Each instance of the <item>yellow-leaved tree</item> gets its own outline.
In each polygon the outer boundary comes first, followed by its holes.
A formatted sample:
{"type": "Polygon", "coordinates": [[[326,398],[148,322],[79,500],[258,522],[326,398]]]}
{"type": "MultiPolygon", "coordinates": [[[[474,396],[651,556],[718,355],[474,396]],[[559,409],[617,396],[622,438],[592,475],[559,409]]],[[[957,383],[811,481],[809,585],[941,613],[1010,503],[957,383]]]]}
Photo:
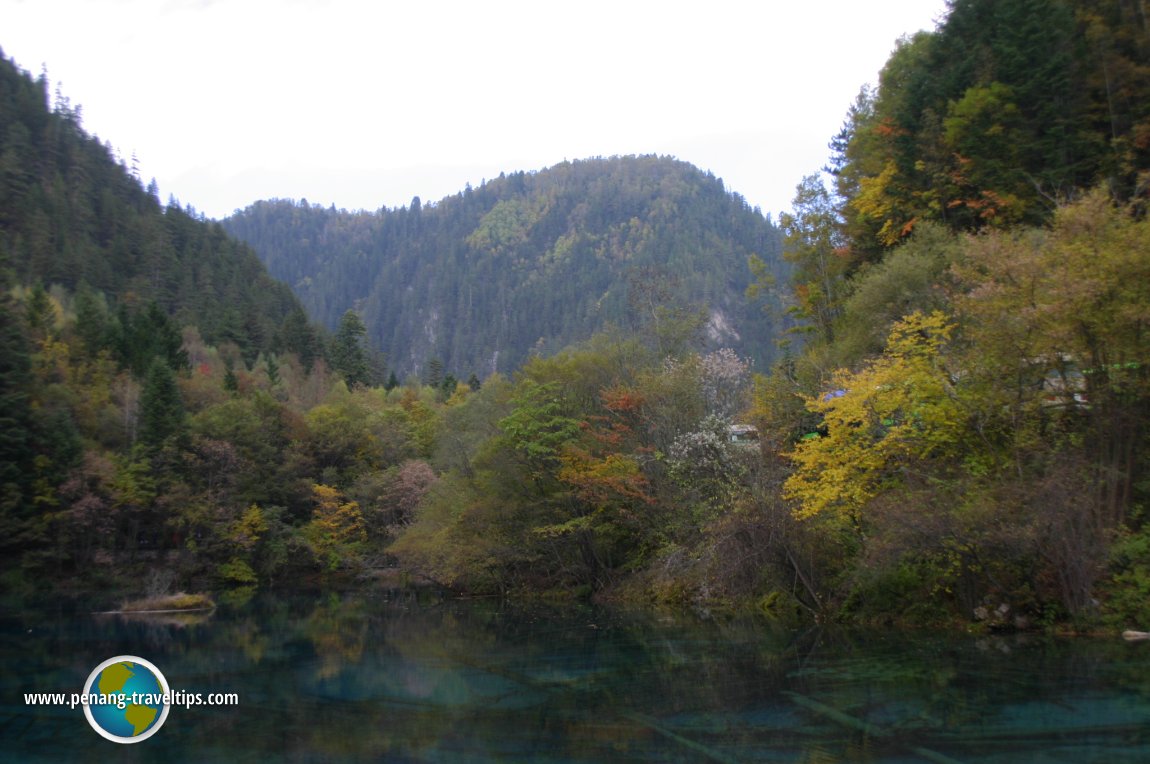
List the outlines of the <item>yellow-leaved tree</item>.
{"type": "Polygon", "coordinates": [[[966,418],[951,375],[944,364],[945,351],[954,327],[945,315],[937,311],[930,314],[912,313],[893,325],[884,352],[857,371],[840,370],[834,374],[832,389],[806,401],[807,408],[823,418],[822,435],[801,440],[790,456],[797,468],[785,483],[784,495],[796,503],[795,514],[799,519],[825,515],[860,529],[864,506],[883,490],[902,484],[909,473],[924,471],[928,462],[956,455],[961,447],[966,418]]]}
{"type": "Polygon", "coordinates": [[[359,560],[366,537],[362,513],[356,501],[345,501],[342,493],[337,488],[315,483],[312,488],[315,509],[312,520],[305,527],[305,534],[318,561],[328,569],[333,571],[345,565],[359,560]]]}

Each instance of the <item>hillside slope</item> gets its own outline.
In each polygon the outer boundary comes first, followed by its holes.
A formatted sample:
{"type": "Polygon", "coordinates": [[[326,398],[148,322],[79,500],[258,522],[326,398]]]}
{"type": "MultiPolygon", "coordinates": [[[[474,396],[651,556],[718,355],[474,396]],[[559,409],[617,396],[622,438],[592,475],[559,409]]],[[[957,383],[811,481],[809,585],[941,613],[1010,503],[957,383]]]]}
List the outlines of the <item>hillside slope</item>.
{"type": "Polygon", "coordinates": [[[712,176],[687,163],[667,158],[644,156],[567,162],[536,173],[512,173],[426,206],[416,197],[409,207],[357,213],[283,200],[261,201],[223,221],[226,230],[251,244],[274,276],[290,283],[313,317],[332,328],[349,307],[362,313],[372,343],[389,356],[391,368],[401,374],[422,373],[433,358],[462,376],[512,370],[533,353],[549,354],[610,324],[627,328],[635,323],[638,303],[652,298],[708,312],[705,333],[711,346],[729,346],[766,364],[772,355],[780,314],[749,303],[743,294],[750,280],[747,258],[756,254],[785,280],[780,235],[772,223],[712,176]]]}
{"type": "Polygon", "coordinates": [[[278,343],[289,350],[279,333],[286,317],[303,309],[289,288],[271,278],[249,247],[229,237],[221,227],[172,202],[165,206],[157,199],[154,185],[146,189],[111,148],[82,130],[80,111],[59,96],[51,109],[45,78],[34,79],[0,54],[0,259],[6,260],[16,283],[58,284],[73,292],[83,281],[115,303],[143,305],[153,301],[180,324],[195,324],[209,343],[233,341],[251,358],[278,343]]]}

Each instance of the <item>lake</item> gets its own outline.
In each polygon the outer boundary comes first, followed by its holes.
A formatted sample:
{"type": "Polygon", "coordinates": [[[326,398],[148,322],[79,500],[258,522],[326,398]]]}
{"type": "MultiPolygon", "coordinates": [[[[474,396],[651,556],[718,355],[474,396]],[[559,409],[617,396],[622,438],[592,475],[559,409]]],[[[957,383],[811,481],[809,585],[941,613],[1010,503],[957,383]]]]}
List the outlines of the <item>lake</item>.
{"type": "Polygon", "coordinates": [[[18,610],[8,605],[0,616],[0,758],[7,761],[244,762],[388,761],[393,762],[1129,762],[1150,762],[1150,643],[1125,643],[1119,639],[884,632],[774,626],[763,618],[566,606],[549,608],[486,600],[452,600],[421,593],[380,592],[282,596],[264,595],[191,619],[144,620],[92,615],[66,603],[18,610]],[[163,727],[151,738],[129,747],[106,741],[90,728],[80,708],[24,705],[24,692],[81,692],[88,676],[103,660],[122,654],[140,656],[160,668],[174,691],[239,694],[239,705],[172,709],[163,727]]]}

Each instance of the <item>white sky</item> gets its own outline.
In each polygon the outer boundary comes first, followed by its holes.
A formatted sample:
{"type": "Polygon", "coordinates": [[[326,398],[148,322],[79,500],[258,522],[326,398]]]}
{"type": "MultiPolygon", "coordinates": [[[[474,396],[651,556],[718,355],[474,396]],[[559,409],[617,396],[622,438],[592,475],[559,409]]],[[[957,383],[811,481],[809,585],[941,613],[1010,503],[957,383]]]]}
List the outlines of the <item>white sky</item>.
{"type": "Polygon", "coordinates": [[[34,76],[46,65],[50,82],[83,111],[83,126],[130,157],[136,153],[142,179],[156,178],[164,201],[171,195],[216,219],[261,198],[291,198],[351,209],[403,206],[418,194],[426,205],[507,171],[539,170],[565,160],[622,154],[669,154],[710,171],[764,212],[787,210],[797,182],[826,163],[829,142],[863,84],[874,81],[900,36],[933,27],[945,11],[945,0],[695,0],[584,0],[560,3],[534,0],[0,0],[0,49],[34,76]]]}

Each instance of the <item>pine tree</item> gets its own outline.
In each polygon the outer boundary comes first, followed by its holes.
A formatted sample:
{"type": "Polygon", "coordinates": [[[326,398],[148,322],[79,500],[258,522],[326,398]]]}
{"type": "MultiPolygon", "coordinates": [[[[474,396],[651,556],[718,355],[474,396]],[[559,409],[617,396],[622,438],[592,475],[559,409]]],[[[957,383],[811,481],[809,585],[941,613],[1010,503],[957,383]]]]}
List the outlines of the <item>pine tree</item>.
{"type": "Polygon", "coordinates": [[[180,436],[185,432],[186,418],[183,402],[174,373],[163,357],[155,357],[152,362],[141,395],[140,420],[140,440],[144,445],[155,448],[163,444],[167,439],[180,436]]]}
{"type": "Polygon", "coordinates": [[[432,358],[428,364],[427,378],[425,379],[426,384],[435,389],[439,389],[442,385],[444,377],[444,371],[443,362],[438,358],[432,358]]]}
{"type": "Polygon", "coordinates": [[[264,362],[265,372],[268,378],[269,384],[273,389],[281,384],[281,378],[279,372],[279,365],[278,361],[274,355],[269,353],[264,358],[264,362]]]}
{"type": "Polygon", "coordinates": [[[349,309],[342,317],[332,344],[331,357],[332,367],[342,374],[349,387],[368,383],[370,375],[368,357],[363,342],[367,330],[357,313],[349,309]]]}
{"type": "Polygon", "coordinates": [[[239,391],[239,386],[238,379],[234,371],[234,366],[233,361],[229,360],[225,362],[225,373],[223,381],[223,386],[226,391],[234,393],[239,391]]]}
{"type": "Polygon", "coordinates": [[[444,377],[442,382],[439,387],[440,393],[440,397],[445,400],[451,396],[456,391],[458,384],[457,378],[452,373],[447,373],[444,377]]]}
{"type": "Polygon", "coordinates": [[[146,330],[152,338],[154,353],[163,358],[172,371],[186,371],[190,369],[190,363],[187,353],[183,348],[183,340],[179,325],[154,302],[149,305],[146,315],[146,330]]]}
{"type": "Polygon", "coordinates": [[[282,350],[296,353],[305,370],[310,371],[318,354],[318,343],[314,330],[308,321],[307,317],[303,310],[297,309],[288,314],[284,321],[279,333],[278,344],[282,350]]]}
{"type": "Polygon", "coordinates": [[[109,327],[109,319],[107,307],[103,294],[97,292],[90,287],[86,281],[81,281],[75,295],[76,331],[87,353],[93,356],[105,347],[108,339],[109,327]]]}
{"type": "Polygon", "coordinates": [[[182,334],[177,324],[152,301],[144,312],[131,313],[125,305],[121,304],[117,314],[118,320],[118,331],[112,344],[122,365],[130,369],[138,379],[149,375],[153,359],[161,357],[172,371],[185,371],[191,368],[187,353],[182,346],[182,334]]]}
{"type": "Polygon", "coordinates": [[[48,295],[42,284],[38,283],[32,288],[25,309],[26,321],[30,334],[37,340],[43,340],[50,334],[54,326],[54,318],[52,304],[48,295]]]}

